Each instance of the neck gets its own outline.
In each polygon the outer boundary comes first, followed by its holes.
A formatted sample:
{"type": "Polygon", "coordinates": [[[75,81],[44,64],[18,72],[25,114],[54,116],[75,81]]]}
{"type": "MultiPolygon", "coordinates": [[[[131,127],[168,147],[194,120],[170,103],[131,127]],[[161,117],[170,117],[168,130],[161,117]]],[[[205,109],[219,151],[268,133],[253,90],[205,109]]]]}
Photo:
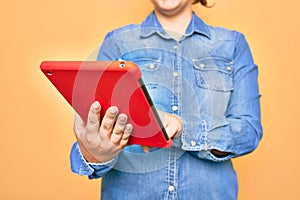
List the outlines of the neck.
{"type": "Polygon", "coordinates": [[[192,16],[192,10],[186,10],[186,11],[179,13],[175,15],[170,16],[164,15],[162,13],[154,11],[158,20],[162,26],[165,30],[167,32],[173,36],[173,34],[182,36],[183,35],[184,35],[187,28],[191,20],[192,16]]]}

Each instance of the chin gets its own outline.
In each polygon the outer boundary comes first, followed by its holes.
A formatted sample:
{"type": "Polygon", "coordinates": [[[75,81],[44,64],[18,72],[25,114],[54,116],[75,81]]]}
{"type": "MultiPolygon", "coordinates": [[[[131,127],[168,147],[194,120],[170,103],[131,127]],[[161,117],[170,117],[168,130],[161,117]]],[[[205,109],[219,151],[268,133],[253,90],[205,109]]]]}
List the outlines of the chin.
{"type": "Polygon", "coordinates": [[[153,4],[158,8],[165,10],[173,10],[177,8],[180,4],[178,0],[152,0],[153,4]]]}

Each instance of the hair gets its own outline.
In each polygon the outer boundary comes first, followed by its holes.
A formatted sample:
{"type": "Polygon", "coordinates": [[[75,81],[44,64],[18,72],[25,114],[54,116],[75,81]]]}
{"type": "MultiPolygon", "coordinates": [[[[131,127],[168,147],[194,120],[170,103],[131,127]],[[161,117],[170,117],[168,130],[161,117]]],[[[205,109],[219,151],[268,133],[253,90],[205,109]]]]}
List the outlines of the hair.
{"type": "Polygon", "coordinates": [[[208,5],[207,2],[207,0],[194,0],[193,3],[194,4],[199,3],[204,6],[207,7],[213,7],[215,3],[211,4],[213,5],[208,5]]]}

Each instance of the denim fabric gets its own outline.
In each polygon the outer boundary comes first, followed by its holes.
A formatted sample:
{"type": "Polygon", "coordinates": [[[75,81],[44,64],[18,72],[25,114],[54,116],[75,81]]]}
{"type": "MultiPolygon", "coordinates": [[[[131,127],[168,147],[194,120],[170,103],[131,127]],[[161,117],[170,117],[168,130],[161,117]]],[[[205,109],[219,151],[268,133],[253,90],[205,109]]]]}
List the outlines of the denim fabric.
{"type": "Polygon", "coordinates": [[[229,200],[237,198],[238,185],[236,175],[230,159],[252,152],[256,148],[262,136],[262,129],[260,121],[260,97],[257,80],[258,70],[253,61],[249,47],[243,35],[238,32],[207,25],[193,13],[192,19],[184,35],[178,40],[173,39],[171,32],[162,28],[153,12],[141,24],[125,26],[108,33],[102,45],[98,55],[98,60],[127,60],[132,61],[139,65],[144,82],[157,109],[180,116],[183,123],[183,131],[181,137],[174,139],[172,148],[163,149],[154,148],[147,154],[143,152],[140,146],[136,145],[127,146],[116,158],[107,163],[97,164],[87,163],[82,156],[76,142],[71,153],[71,161],[72,169],[75,173],[95,178],[102,177],[102,199],[159,199],[181,199],[185,200],[194,199],[215,200],[220,199],[229,200]],[[214,156],[209,150],[214,149],[231,153],[225,157],[214,156]]]}

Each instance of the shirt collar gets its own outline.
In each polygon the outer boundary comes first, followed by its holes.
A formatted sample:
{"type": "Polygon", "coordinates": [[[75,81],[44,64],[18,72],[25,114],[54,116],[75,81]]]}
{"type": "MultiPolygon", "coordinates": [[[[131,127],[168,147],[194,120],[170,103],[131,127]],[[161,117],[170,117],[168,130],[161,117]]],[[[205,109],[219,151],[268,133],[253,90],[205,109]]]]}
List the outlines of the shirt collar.
{"type": "MultiPolygon", "coordinates": [[[[160,35],[165,35],[165,32],[163,28],[156,17],[154,11],[142,22],[141,27],[141,37],[148,37],[155,33],[157,33],[160,35]]],[[[211,37],[209,29],[207,24],[206,24],[193,12],[192,18],[190,23],[186,31],[185,36],[189,36],[195,33],[201,34],[209,38],[211,37]]]]}

